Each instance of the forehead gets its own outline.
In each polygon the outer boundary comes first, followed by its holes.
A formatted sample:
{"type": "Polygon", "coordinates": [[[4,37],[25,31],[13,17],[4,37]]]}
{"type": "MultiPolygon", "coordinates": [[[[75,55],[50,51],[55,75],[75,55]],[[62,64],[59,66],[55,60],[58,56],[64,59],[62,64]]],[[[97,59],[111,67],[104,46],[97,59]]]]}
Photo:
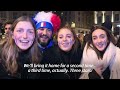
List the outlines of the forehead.
{"type": "Polygon", "coordinates": [[[60,32],[59,30],[58,35],[61,34],[72,34],[72,32],[68,29],[60,29],[60,32]]]}
{"type": "Polygon", "coordinates": [[[10,26],[12,26],[12,24],[6,24],[5,27],[10,26]]]}
{"type": "Polygon", "coordinates": [[[104,30],[100,29],[95,29],[97,30],[93,31],[92,36],[97,35],[98,36],[102,34],[105,34],[106,36],[106,32],[104,30]]]}
{"type": "Polygon", "coordinates": [[[26,21],[21,21],[17,23],[16,26],[17,27],[22,27],[20,26],[24,27],[23,26],[27,27],[25,26],[33,27],[31,23],[32,22],[26,21]]]}

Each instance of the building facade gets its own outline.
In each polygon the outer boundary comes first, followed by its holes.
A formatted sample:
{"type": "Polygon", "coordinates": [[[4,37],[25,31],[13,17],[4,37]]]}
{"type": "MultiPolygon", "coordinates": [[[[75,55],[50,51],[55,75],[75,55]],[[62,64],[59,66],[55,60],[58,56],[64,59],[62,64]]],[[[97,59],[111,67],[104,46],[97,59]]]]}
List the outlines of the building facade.
{"type": "Polygon", "coordinates": [[[103,23],[107,20],[110,20],[112,23],[112,33],[115,35],[120,35],[120,11],[94,11],[94,23],[97,24],[101,25],[103,23]]]}
{"type": "Polygon", "coordinates": [[[67,24],[71,26],[73,29],[74,27],[75,32],[77,33],[84,32],[84,34],[89,33],[89,30],[92,24],[93,26],[94,22],[94,12],[92,11],[63,11],[61,16],[62,18],[62,23],[63,25],[67,24]]]}
{"type": "Polygon", "coordinates": [[[27,15],[32,17],[36,12],[37,11],[0,11],[0,26],[1,30],[0,28],[0,33],[2,33],[2,25],[5,21],[9,20],[13,21],[19,17],[23,15],[27,15]]]}

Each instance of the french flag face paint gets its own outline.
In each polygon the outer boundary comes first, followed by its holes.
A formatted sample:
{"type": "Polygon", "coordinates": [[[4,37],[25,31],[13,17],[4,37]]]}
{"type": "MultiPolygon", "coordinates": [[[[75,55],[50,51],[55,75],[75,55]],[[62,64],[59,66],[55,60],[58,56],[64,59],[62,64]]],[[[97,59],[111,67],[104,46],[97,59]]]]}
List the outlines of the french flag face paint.
{"type": "Polygon", "coordinates": [[[67,29],[61,29],[58,34],[57,42],[58,40],[58,46],[59,46],[61,50],[66,51],[70,51],[71,50],[73,45],[75,41],[73,35],[71,31],[67,29]]]}
{"type": "Polygon", "coordinates": [[[108,43],[108,39],[105,31],[101,29],[99,29],[95,30],[92,34],[92,40],[94,45],[99,51],[103,51],[106,47],[108,43]]]}

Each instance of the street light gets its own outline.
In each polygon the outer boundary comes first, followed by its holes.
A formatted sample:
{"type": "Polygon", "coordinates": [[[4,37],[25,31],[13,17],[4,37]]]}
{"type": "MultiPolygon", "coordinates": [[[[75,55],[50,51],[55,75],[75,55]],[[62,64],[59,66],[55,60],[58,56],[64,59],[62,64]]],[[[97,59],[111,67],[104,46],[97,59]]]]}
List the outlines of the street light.
{"type": "Polygon", "coordinates": [[[74,28],[75,28],[75,24],[76,23],[72,22],[71,27],[74,28]]]}

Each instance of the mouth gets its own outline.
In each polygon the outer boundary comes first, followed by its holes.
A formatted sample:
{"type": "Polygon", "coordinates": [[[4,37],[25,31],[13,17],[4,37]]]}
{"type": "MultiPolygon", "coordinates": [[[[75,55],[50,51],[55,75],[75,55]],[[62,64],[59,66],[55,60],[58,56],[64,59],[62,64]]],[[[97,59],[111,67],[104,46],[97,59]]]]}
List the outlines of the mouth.
{"type": "Polygon", "coordinates": [[[21,43],[29,43],[29,40],[20,40],[21,43]]]}
{"type": "Polygon", "coordinates": [[[44,35],[42,36],[39,37],[41,38],[46,39],[50,38],[48,36],[44,35]]]}
{"type": "Polygon", "coordinates": [[[69,43],[63,43],[61,44],[65,47],[69,45],[69,43]]]}

